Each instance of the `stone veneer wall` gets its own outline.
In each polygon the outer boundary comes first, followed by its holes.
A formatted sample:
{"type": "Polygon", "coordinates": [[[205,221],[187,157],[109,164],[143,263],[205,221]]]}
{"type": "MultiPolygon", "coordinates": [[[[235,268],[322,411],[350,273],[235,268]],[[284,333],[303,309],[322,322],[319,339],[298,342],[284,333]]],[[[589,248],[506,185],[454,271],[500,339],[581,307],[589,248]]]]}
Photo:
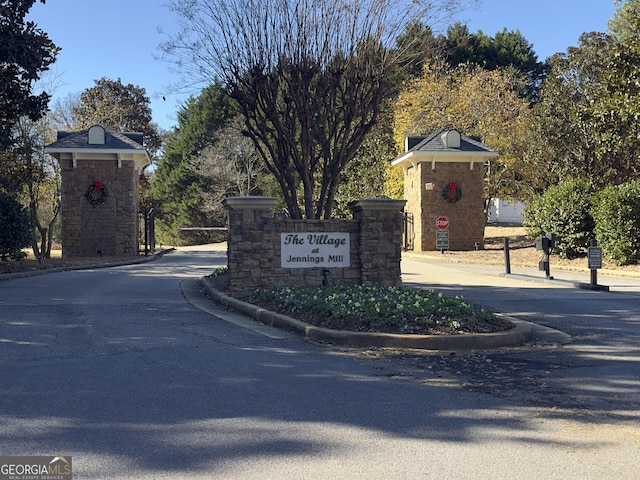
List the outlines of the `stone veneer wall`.
{"type": "Polygon", "coordinates": [[[90,160],[78,158],[74,168],[71,156],[66,154],[60,161],[62,172],[62,235],[63,257],[124,256],[137,255],[139,243],[138,206],[138,181],[133,160],[122,160],[119,168],[118,161],[114,156],[90,160]],[[103,204],[93,205],[84,197],[88,188],[96,180],[102,181],[109,193],[103,204]]]}
{"type": "Polygon", "coordinates": [[[228,256],[229,288],[232,293],[245,293],[253,288],[266,287],[321,286],[324,282],[323,270],[329,270],[328,280],[330,285],[364,285],[395,286],[401,283],[400,270],[402,239],[402,210],[405,202],[401,200],[377,199],[361,200],[352,204],[353,220],[295,220],[283,218],[271,211],[278,201],[273,197],[230,197],[223,202],[229,213],[228,256]],[[350,266],[342,268],[282,268],[281,263],[281,233],[329,233],[338,232],[350,234],[350,266]]]}
{"type": "Polygon", "coordinates": [[[408,169],[405,176],[405,197],[407,201],[406,211],[414,214],[415,251],[429,251],[436,250],[436,219],[441,216],[449,218],[449,250],[473,250],[476,243],[483,244],[485,222],[484,199],[483,195],[484,167],[482,163],[475,163],[472,170],[469,163],[461,162],[448,162],[438,161],[433,170],[431,162],[422,162],[408,169]],[[442,196],[442,191],[453,181],[461,188],[462,196],[460,200],[454,203],[447,202],[442,196]],[[427,189],[426,185],[432,185],[433,189],[427,189]]]}

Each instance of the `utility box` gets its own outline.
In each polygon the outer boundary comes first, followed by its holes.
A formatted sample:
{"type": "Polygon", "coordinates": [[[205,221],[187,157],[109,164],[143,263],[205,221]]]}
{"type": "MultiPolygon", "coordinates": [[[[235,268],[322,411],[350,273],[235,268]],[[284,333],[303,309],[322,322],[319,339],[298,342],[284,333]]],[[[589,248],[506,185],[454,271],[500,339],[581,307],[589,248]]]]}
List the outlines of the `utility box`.
{"type": "Polygon", "coordinates": [[[546,273],[547,278],[551,278],[550,275],[550,254],[554,247],[555,246],[556,236],[555,234],[546,234],[545,236],[541,236],[537,237],[535,243],[536,249],[542,251],[544,255],[542,261],[539,261],[539,270],[546,273]]]}
{"type": "Polygon", "coordinates": [[[554,234],[548,234],[543,237],[541,236],[536,238],[536,249],[541,250],[546,254],[550,254],[551,250],[555,247],[556,235],[554,234]]]}

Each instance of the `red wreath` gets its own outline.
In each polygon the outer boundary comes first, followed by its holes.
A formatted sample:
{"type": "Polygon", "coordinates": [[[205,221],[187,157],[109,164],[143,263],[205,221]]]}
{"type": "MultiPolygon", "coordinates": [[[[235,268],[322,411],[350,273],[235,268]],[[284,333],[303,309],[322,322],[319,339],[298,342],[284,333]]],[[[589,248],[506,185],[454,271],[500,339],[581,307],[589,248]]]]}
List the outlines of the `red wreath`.
{"type": "Polygon", "coordinates": [[[442,192],[442,195],[445,200],[450,203],[455,203],[461,199],[462,193],[460,187],[454,182],[450,182],[447,187],[446,186],[442,192]]]}
{"type": "Polygon", "coordinates": [[[104,184],[100,180],[95,180],[88,188],[85,196],[89,202],[93,205],[98,205],[104,203],[108,195],[108,192],[104,184]],[[96,195],[96,192],[99,192],[99,195],[96,195]]]}

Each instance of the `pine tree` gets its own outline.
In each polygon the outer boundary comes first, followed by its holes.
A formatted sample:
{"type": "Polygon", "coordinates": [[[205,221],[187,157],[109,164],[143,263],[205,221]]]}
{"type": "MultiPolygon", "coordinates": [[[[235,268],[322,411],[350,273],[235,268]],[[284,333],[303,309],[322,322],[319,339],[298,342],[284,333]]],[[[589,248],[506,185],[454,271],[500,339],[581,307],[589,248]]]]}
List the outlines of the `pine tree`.
{"type": "Polygon", "coordinates": [[[208,235],[201,233],[179,233],[181,227],[206,226],[217,219],[209,219],[204,211],[201,190],[209,187],[190,165],[202,152],[213,144],[216,131],[222,128],[228,120],[234,116],[234,112],[231,101],[220,84],[214,84],[202,90],[197,98],[191,97],[178,112],[178,125],[166,142],[152,178],[151,187],[148,194],[148,205],[154,208],[157,223],[156,236],[160,242],[173,245],[200,243],[208,241],[208,235]]]}

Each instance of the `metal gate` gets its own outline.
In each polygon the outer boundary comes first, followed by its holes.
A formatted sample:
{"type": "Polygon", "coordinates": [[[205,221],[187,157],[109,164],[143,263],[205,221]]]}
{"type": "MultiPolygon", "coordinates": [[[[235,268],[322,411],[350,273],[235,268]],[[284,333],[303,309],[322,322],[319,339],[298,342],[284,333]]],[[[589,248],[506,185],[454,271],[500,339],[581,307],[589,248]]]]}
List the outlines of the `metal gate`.
{"type": "Polygon", "coordinates": [[[413,213],[408,212],[404,212],[403,225],[403,251],[410,251],[414,250],[414,218],[413,213]]]}
{"type": "Polygon", "coordinates": [[[154,253],[156,248],[155,237],[155,216],[153,208],[148,209],[144,208],[139,214],[139,220],[140,234],[139,243],[140,247],[139,252],[144,252],[145,256],[149,255],[149,253],[154,253]]]}

